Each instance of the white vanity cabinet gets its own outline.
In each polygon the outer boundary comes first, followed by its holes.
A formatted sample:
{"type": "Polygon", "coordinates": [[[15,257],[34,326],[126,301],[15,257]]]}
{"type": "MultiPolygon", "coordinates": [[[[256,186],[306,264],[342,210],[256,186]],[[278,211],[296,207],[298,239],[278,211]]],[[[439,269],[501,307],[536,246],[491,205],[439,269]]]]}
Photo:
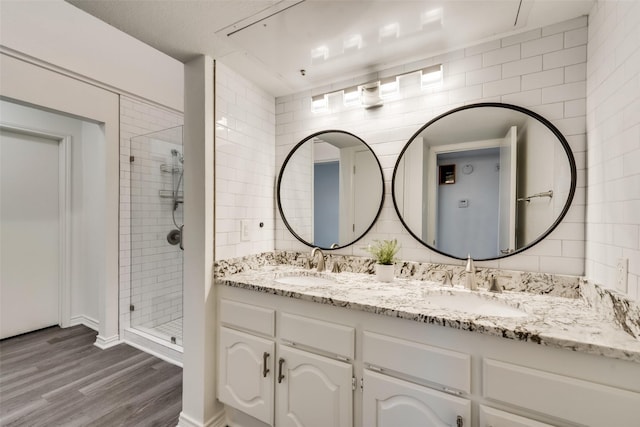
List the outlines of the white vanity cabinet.
{"type": "Polygon", "coordinates": [[[640,393],[612,387],[606,385],[506,362],[485,358],[483,362],[483,395],[489,399],[516,407],[541,413],[581,425],[596,426],[627,426],[640,425],[640,393]]]}
{"type": "Polygon", "coordinates": [[[471,425],[471,400],[459,396],[470,393],[470,355],[380,334],[370,331],[363,331],[363,358],[365,369],[363,373],[363,425],[368,427],[419,426],[445,427],[452,426],[462,427],[471,425]],[[428,383],[430,387],[417,384],[428,383]]]}
{"type": "Polygon", "coordinates": [[[433,427],[470,426],[471,402],[467,399],[454,396],[389,376],[381,374],[365,369],[363,375],[363,425],[369,427],[419,427],[428,426],[433,427]]]}
{"type": "Polygon", "coordinates": [[[218,344],[218,355],[217,396],[220,401],[268,425],[282,427],[351,427],[353,423],[353,366],[347,361],[353,359],[354,347],[354,329],[335,324],[301,316],[279,313],[279,328],[275,328],[276,310],[269,308],[221,298],[219,305],[220,311],[220,322],[218,344]]]}
{"type": "Polygon", "coordinates": [[[553,427],[552,425],[540,422],[527,418],[492,408],[480,404],[479,413],[479,427],[553,427]]]}
{"type": "Polygon", "coordinates": [[[219,315],[218,382],[218,400],[239,411],[229,410],[228,425],[248,427],[349,427],[449,426],[476,427],[599,427],[640,425],[640,363],[556,348],[388,316],[228,286],[218,288],[219,315]]]}
{"type": "Polygon", "coordinates": [[[275,349],[275,343],[272,341],[224,327],[219,327],[218,375],[218,400],[254,417],[268,424],[272,424],[274,409],[274,384],[273,380],[275,349]]]}
{"type": "Polygon", "coordinates": [[[352,427],[352,394],[352,365],[348,363],[281,345],[278,348],[278,363],[276,397],[277,405],[275,425],[279,427],[322,427],[326,426],[345,427],[352,427]]]}

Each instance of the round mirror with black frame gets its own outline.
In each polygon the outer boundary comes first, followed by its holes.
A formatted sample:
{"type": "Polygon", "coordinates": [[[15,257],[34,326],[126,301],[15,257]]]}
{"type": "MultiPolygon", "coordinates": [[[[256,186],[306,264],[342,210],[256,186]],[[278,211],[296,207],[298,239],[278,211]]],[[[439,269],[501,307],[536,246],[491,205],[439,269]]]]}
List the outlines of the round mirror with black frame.
{"type": "Polygon", "coordinates": [[[277,203],[280,214],[288,230],[300,241],[309,246],[325,249],[339,249],[353,244],[371,229],[381,210],[384,199],[384,183],[382,169],[377,158],[371,149],[362,139],[351,133],[340,130],[326,130],[309,135],[298,143],[287,156],[280,170],[277,182],[277,203]]]}
{"type": "Polygon", "coordinates": [[[567,140],[553,124],[538,114],[523,107],[500,103],[478,103],[450,110],[428,122],[411,137],[400,153],[393,172],[392,187],[393,203],[401,221],[410,234],[427,247],[449,257],[463,259],[469,255],[476,260],[492,260],[519,253],[543,240],[561,221],[570,207],[576,189],[576,164],[567,140]]]}

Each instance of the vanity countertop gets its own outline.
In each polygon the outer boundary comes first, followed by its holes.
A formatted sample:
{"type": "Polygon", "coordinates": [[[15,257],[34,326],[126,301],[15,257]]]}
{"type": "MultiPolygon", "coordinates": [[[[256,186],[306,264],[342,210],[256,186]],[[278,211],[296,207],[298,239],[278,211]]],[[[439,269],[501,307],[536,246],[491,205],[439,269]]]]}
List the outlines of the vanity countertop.
{"type": "Polygon", "coordinates": [[[516,340],[533,342],[537,344],[640,363],[640,341],[627,333],[612,320],[595,311],[582,298],[571,298],[516,292],[491,293],[484,290],[472,291],[460,288],[445,287],[438,283],[413,279],[397,278],[391,283],[378,282],[374,275],[359,273],[320,273],[324,277],[331,279],[321,284],[286,284],[275,281],[279,277],[299,275],[320,275],[314,271],[286,265],[270,265],[216,279],[216,284],[245,289],[378,314],[516,340]],[[480,298],[502,301],[506,305],[526,312],[526,317],[504,317],[481,315],[439,308],[428,301],[430,295],[471,293],[480,298]]]}

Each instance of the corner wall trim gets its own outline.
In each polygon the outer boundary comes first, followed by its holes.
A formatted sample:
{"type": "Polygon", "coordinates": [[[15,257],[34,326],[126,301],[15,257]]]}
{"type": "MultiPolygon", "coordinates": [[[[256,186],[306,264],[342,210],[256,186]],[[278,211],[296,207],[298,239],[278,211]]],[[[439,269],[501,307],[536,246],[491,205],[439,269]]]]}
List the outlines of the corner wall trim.
{"type": "Polygon", "coordinates": [[[106,337],[106,338],[100,335],[98,335],[94,344],[97,347],[103,350],[114,346],[120,344],[120,340],[119,335],[114,335],[110,337],[106,337]]]}

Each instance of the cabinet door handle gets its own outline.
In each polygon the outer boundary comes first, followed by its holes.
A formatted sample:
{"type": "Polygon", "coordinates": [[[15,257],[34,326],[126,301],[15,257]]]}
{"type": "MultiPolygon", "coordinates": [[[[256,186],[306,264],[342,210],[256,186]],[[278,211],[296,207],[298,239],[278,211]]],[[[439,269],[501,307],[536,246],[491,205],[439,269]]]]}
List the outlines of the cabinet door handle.
{"type": "Polygon", "coordinates": [[[267,365],[269,356],[270,356],[268,352],[264,352],[263,355],[263,377],[266,378],[270,370],[268,369],[267,365]]]}
{"type": "Polygon", "coordinates": [[[463,427],[463,420],[462,416],[457,416],[456,421],[456,426],[459,427],[463,427]]]}
{"type": "Polygon", "coordinates": [[[283,373],[283,366],[285,362],[285,359],[281,358],[279,358],[279,370],[278,379],[278,383],[281,383],[282,381],[285,377],[283,373]]]}

